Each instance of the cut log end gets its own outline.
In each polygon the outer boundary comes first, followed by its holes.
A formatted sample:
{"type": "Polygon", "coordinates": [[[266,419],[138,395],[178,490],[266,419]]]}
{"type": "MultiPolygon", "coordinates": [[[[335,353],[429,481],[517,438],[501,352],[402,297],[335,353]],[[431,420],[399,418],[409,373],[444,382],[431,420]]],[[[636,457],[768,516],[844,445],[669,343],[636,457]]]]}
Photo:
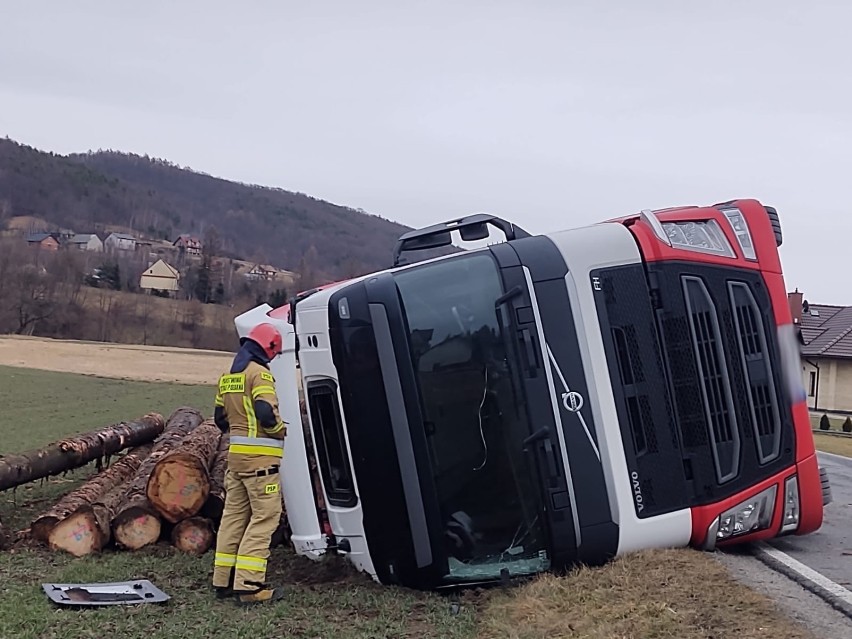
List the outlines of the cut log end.
{"type": "Polygon", "coordinates": [[[199,513],[209,494],[208,470],[200,464],[198,459],[189,455],[175,454],[161,461],[154,469],[149,479],[147,492],[148,498],[163,518],[173,524],[199,513]]]}
{"type": "Polygon", "coordinates": [[[198,517],[191,517],[178,523],[174,528],[171,536],[172,544],[183,552],[195,555],[202,555],[212,547],[215,537],[212,522],[206,518],[198,517]]]}
{"type": "Polygon", "coordinates": [[[77,512],[59,523],[51,529],[48,535],[48,542],[51,549],[65,551],[76,557],[81,557],[101,549],[105,542],[96,517],[91,509],[85,509],[77,512]]]}
{"type": "Polygon", "coordinates": [[[146,546],[156,543],[160,537],[162,524],[157,516],[138,508],[134,508],[124,512],[120,518],[116,521],[114,533],[115,541],[118,546],[130,550],[138,550],[146,546]]]}

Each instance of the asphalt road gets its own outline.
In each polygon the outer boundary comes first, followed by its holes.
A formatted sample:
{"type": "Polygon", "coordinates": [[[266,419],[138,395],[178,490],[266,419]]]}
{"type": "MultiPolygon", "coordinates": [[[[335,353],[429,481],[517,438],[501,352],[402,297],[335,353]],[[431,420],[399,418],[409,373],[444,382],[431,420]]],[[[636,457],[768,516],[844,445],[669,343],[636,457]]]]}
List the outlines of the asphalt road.
{"type": "Polygon", "coordinates": [[[817,532],[801,537],[785,537],[771,541],[771,545],[784,552],[847,589],[852,590],[852,459],[824,453],[818,453],[820,465],[826,468],[830,482],[833,500],[825,509],[823,525],[817,532]]]}

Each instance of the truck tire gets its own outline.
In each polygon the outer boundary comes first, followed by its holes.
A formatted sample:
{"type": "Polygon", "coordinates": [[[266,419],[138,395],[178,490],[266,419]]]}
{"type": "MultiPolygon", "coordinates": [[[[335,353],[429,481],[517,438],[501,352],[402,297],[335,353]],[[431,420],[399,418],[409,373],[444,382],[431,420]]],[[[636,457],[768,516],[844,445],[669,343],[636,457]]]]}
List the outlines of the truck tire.
{"type": "Polygon", "coordinates": [[[823,506],[829,505],[832,501],[832,497],[829,479],[826,469],[824,467],[820,467],[820,473],[822,492],[823,502],[823,506]]]}
{"type": "Polygon", "coordinates": [[[778,213],[773,207],[765,206],[775,237],[777,247],[782,246],[783,236],[778,213]]]}

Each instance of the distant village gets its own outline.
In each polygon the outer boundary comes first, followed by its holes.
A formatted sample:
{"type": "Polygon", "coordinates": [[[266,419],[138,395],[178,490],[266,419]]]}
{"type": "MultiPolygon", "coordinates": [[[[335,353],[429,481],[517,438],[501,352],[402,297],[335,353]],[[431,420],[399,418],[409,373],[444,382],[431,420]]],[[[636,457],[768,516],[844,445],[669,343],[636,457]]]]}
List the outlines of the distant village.
{"type": "MultiPolygon", "coordinates": [[[[204,253],[204,246],[201,239],[191,234],[180,234],[173,241],[144,239],[127,233],[111,232],[102,239],[98,233],[77,233],[69,228],[51,232],[31,232],[25,235],[26,244],[33,250],[55,252],[65,250],[98,253],[144,261],[144,269],[139,279],[138,286],[142,291],[164,293],[176,296],[181,289],[181,267],[201,260],[204,253]]],[[[249,283],[257,282],[289,286],[298,278],[296,273],[265,264],[213,257],[211,266],[221,271],[227,261],[233,274],[249,283]]],[[[97,268],[91,274],[97,278],[97,268]]]]}

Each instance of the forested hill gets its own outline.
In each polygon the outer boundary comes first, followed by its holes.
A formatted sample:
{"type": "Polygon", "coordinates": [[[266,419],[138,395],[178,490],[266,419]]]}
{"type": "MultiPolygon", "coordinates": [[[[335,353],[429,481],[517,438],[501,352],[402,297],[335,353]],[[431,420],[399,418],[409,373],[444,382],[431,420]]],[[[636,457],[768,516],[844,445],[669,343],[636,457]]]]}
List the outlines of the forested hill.
{"type": "Polygon", "coordinates": [[[82,234],[117,226],[153,239],[173,239],[180,233],[191,233],[203,238],[208,228],[216,227],[223,252],[233,257],[270,264],[295,271],[304,266],[330,277],[342,277],[384,268],[390,264],[394,243],[409,228],[374,215],[283,190],[235,183],[179,167],[167,161],[111,151],[64,156],[48,153],[6,139],[0,141],[0,225],[13,216],[35,216],[59,227],[70,228],[82,234]]]}

